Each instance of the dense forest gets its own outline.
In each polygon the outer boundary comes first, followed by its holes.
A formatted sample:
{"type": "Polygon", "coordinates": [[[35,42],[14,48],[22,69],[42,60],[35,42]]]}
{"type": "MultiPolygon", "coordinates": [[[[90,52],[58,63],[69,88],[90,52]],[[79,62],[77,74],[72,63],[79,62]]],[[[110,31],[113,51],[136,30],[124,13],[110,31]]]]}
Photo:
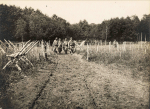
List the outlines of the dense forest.
{"type": "Polygon", "coordinates": [[[55,15],[51,17],[48,16],[44,14],[39,10],[35,10],[30,7],[31,8],[26,8],[22,9],[19,7],[13,6],[9,6],[1,4],[0,7],[0,40],[7,39],[17,41],[21,41],[21,40],[25,41],[30,39],[33,40],[52,40],[56,37],[64,38],[67,37],[73,37],[73,39],[80,40],[87,39],[87,40],[91,39],[106,40],[111,41],[115,39],[118,41],[136,41],[140,39],[141,32],[144,37],[143,36],[143,41],[145,36],[146,36],[149,41],[150,39],[149,40],[150,33],[149,35],[150,19],[150,14],[148,15],[143,15],[143,17],[141,20],[135,15],[129,17],[129,16],[125,18],[112,18],[108,20],[104,20],[101,24],[93,24],[95,23],[89,24],[87,20],[79,21],[80,22],[75,24],[71,24],[64,19],[55,15]]]}

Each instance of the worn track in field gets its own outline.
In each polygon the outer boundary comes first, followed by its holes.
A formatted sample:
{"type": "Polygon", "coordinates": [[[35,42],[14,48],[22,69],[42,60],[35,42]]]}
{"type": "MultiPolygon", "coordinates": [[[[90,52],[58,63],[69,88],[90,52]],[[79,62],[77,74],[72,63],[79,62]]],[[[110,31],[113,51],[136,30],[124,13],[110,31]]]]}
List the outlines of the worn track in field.
{"type": "Polygon", "coordinates": [[[104,66],[102,65],[98,65],[94,63],[90,63],[82,60],[79,55],[68,55],[60,54],[62,55],[58,55],[58,63],[56,68],[46,85],[40,94],[34,105],[33,109],[42,109],[40,108],[57,109],[63,108],[72,109],[86,109],[84,108],[93,109],[98,109],[103,108],[101,109],[112,108],[148,108],[148,84],[145,84],[140,81],[135,81],[131,79],[133,78],[127,78],[123,76],[116,73],[116,69],[112,70],[108,69],[104,66]]]}
{"type": "Polygon", "coordinates": [[[47,84],[49,83],[50,79],[50,78],[53,74],[53,73],[56,69],[58,64],[58,60],[56,59],[58,59],[57,54],[52,62],[53,63],[53,67],[49,67],[50,65],[47,66],[47,68],[53,68],[51,70],[49,69],[43,70],[42,68],[41,72],[48,72],[49,74],[48,73],[48,78],[49,79],[45,80],[45,82],[36,96],[34,100],[33,98],[33,100],[29,108],[29,109],[33,109],[36,103],[36,102],[39,98],[40,96],[41,98],[41,95],[47,84]],[[55,60],[55,61],[54,62],[54,60],[55,60]]]}
{"type": "Polygon", "coordinates": [[[110,69],[106,66],[93,63],[82,60],[80,55],[69,55],[62,54],[52,57],[48,57],[55,64],[50,64],[43,69],[39,69],[37,77],[33,78],[26,78],[17,84],[14,89],[16,93],[15,103],[17,101],[17,105],[19,108],[42,109],[111,109],[122,108],[133,109],[137,108],[144,109],[148,108],[148,98],[149,100],[148,84],[140,81],[136,81],[131,78],[118,74],[119,69],[110,69]],[[22,93],[22,95],[19,94],[22,93]]]}

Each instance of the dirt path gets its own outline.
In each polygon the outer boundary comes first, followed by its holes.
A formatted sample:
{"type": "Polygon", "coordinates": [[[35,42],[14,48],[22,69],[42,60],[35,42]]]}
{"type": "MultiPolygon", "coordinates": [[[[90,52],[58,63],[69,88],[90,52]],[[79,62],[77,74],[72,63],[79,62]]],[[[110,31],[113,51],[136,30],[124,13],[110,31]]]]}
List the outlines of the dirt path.
{"type": "MultiPolygon", "coordinates": [[[[57,60],[57,64],[55,64],[55,70],[53,71],[51,76],[50,77],[50,73],[45,73],[48,72],[52,65],[48,65],[47,69],[43,69],[40,73],[38,77],[36,79],[40,85],[36,85],[37,87],[36,89],[34,84],[30,86],[33,86],[35,90],[33,90],[27,95],[25,95],[31,98],[31,99],[27,101],[25,101],[25,97],[22,102],[23,103],[22,108],[45,109],[66,109],[64,108],[71,109],[111,109],[122,108],[133,109],[135,108],[144,109],[148,108],[148,98],[149,100],[148,84],[140,81],[136,81],[131,78],[128,78],[124,76],[117,74],[117,69],[110,69],[107,67],[103,65],[99,65],[94,63],[90,63],[83,60],[82,60],[80,55],[67,55],[61,54],[63,55],[58,55],[57,60]],[[43,80],[38,80],[39,76],[43,76],[43,80]],[[31,93],[35,93],[36,91],[36,96],[30,96],[31,93]]],[[[24,91],[28,91],[30,90],[25,89],[24,91]]]]}
{"type": "Polygon", "coordinates": [[[94,63],[90,63],[82,60],[81,59],[79,55],[59,55],[58,58],[58,64],[56,69],[52,77],[50,77],[50,80],[41,95],[34,107],[35,108],[39,108],[39,109],[43,107],[48,108],[68,108],[78,107],[79,108],[90,108],[88,109],[97,108],[138,108],[136,107],[142,108],[146,108],[146,106],[148,102],[148,84],[145,84],[139,81],[135,81],[131,78],[127,78],[116,73],[115,68],[113,72],[113,70],[107,69],[107,67],[101,66],[94,63]]]}

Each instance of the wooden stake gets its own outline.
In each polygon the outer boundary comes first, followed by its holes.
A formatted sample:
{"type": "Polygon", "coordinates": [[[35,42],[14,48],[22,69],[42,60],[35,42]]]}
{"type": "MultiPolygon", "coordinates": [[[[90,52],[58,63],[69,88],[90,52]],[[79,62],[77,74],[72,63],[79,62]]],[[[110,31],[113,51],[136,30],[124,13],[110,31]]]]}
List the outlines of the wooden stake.
{"type": "Polygon", "coordinates": [[[47,45],[47,54],[50,54],[49,48],[49,44],[48,41],[46,47],[47,45]]]}
{"type": "Polygon", "coordinates": [[[141,42],[142,40],[142,32],[141,34],[141,42]]]}
{"type": "Polygon", "coordinates": [[[87,60],[88,62],[89,52],[89,48],[87,43],[87,60]]]}
{"type": "Polygon", "coordinates": [[[101,45],[100,50],[102,50],[102,40],[100,40],[100,47],[101,45]]]}
{"type": "Polygon", "coordinates": [[[123,51],[126,51],[126,42],[123,42],[123,51]]]}
{"type": "Polygon", "coordinates": [[[121,49],[120,51],[120,59],[121,57],[121,49]]]}
{"type": "Polygon", "coordinates": [[[106,41],[105,39],[105,44],[104,51],[106,51],[106,41]]]}
{"type": "Polygon", "coordinates": [[[130,43],[130,51],[131,49],[131,41],[130,43]]]}
{"type": "Polygon", "coordinates": [[[50,41],[49,39],[49,46],[51,46],[50,41]]]}
{"type": "MultiPolygon", "coordinates": [[[[133,56],[133,46],[132,48],[133,44],[131,47],[132,54],[133,56]]],[[[131,42],[131,44],[132,44],[132,43],[131,42]]]]}
{"type": "Polygon", "coordinates": [[[99,50],[99,42],[97,45],[97,53],[99,50]]]}
{"type": "Polygon", "coordinates": [[[102,47],[102,40],[100,40],[100,43],[102,47]]]}
{"type": "Polygon", "coordinates": [[[111,42],[109,42],[109,51],[110,53],[111,46],[111,42]]]}
{"type": "Polygon", "coordinates": [[[146,53],[146,47],[145,49],[145,55],[146,53]]]}
{"type": "Polygon", "coordinates": [[[141,34],[141,49],[142,47],[142,32],[141,34]]]}
{"type": "Polygon", "coordinates": [[[95,45],[94,43],[95,47],[95,49],[97,53],[97,49],[96,40],[95,41],[95,45]]]}
{"type": "Polygon", "coordinates": [[[45,56],[44,49],[43,40],[41,42],[41,54],[44,58],[45,56]]]}
{"type": "Polygon", "coordinates": [[[116,41],[117,45],[117,51],[119,51],[119,43],[117,42],[116,41]]]}

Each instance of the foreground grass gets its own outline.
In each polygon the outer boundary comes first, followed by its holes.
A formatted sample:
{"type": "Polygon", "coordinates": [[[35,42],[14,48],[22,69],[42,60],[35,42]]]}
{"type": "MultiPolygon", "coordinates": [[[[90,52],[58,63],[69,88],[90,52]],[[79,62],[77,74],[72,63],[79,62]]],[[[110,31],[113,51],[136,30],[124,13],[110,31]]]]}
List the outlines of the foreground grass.
{"type": "Polygon", "coordinates": [[[2,70],[3,66],[9,61],[8,57],[5,55],[8,54],[6,55],[13,53],[13,50],[6,52],[8,53],[4,54],[0,52],[0,107],[5,108],[3,109],[12,108],[11,106],[12,106],[15,104],[11,104],[12,99],[11,97],[13,96],[13,92],[9,92],[10,85],[14,84],[18,82],[26,76],[30,76],[35,77],[37,73],[37,69],[45,66],[45,64],[47,64],[44,57],[40,56],[39,55],[40,51],[41,50],[37,51],[38,49],[37,48],[33,48],[33,50],[32,50],[28,53],[26,57],[30,60],[34,67],[33,67],[28,63],[26,63],[20,60],[18,64],[21,67],[22,71],[18,71],[18,69],[16,67],[12,66],[6,67],[6,69],[4,70],[2,70]]]}

